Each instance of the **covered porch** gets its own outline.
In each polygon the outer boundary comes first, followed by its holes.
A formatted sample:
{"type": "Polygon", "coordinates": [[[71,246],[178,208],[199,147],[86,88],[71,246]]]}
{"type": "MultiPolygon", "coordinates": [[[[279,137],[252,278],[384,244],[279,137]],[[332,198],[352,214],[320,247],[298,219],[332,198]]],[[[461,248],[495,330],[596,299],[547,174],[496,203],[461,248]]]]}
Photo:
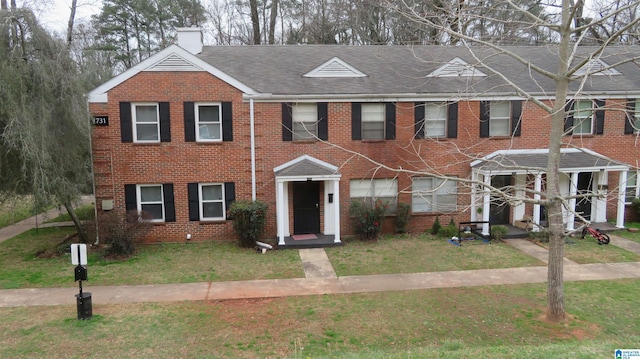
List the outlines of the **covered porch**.
{"type": "Polygon", "coordinates": [[[276,203],[278,248],[306,248],[323,247],[341,244],[340,235],[340,208],[339,183],[341,176],[337,167],[308,155],[304,155],[274,168],[276,184],[276,203]]]}
{"type": "MultiPolygon", "coordinates": [[[[524,199],[529,198],[535,201],[541,199],[546,185],[546,168],[548,157],[548,149],[533,149],[531,150],[507,150],[497,151],[481,159],[471,163],[473,181],[480,184],[472,187],[471,221],[487,221],[493,224],[517,225],[525,220],[532,224],[532,232],[547,226],[546,209],[539,204],[526,203],[524,199]],[[508,199],[491,193],[490,187],[497,188],[508,195],[508,199]]],[[[625,202],[625,190],[629,166],[612,160],[591,150],[580,148],[563,148],[560,155],[560,183],[562,195],[568,197],[567,204],[563,209],[563,222],[567,231],[573,231],[576,227],[575,222],[581,217],[593,223],[606,223],[608,218],[607,209],[610,172],[619,172],[616,197],[616,228],[624,228],[625,202]]],[[[489,234],[489,224],[483,224],[482,234],[489,234]]]]}

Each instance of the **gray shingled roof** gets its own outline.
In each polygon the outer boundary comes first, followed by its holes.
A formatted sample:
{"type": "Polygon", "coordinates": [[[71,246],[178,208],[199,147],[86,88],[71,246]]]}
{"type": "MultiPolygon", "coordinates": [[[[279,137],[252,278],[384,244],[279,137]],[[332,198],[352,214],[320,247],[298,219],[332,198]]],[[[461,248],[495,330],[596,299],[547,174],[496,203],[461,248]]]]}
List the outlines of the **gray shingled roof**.
{"type": "MultiPolygon", "coordinates": [[[[439,95],[455,97],[459,94],[477,94],[516,95],[501,77],[492,74],[484,65],[492,67],[527,91],[535,95],[553,97],[555,86],[553,81],[532,71],[511,57],[483,47],[473,48],[474,56],[466,47],[420,46],[412,47],[400,46],[292,45],[288,46],[205,46],[198,57],[255,90],[262,93],[286,96],[305,95],[408,95],[412,94],[439,95]],[[366,77],[342,78],[309,78],[304,75],[334,57],[337,57],[367,75],[366,77]],[[456,57],[460,58],[489,75],[485,77],[427,77],[427,75],[456,57]]],[[[616,66],[621,76],[591,76],[583,85],[583,92],[595,96],[613,93],[632,96],[640,94],[640,67],[633,61],[616,66]]],[[[508,47],[507,49],[553,73],[557,71],[557,49],[551,46],[529,47],[508,47]]],[[[640,55],[640,47],[608,47],[599,59],[612,65],[640,55]]],[[[592,47],[583,47],[579,49],[582,58],[592,52],[592,47]]],[[[574,81],[571,86],[572,90],[577,90],[580,82],[574,81]]]]}
{"type": "MultiPolygon", "coordinates": [[[[509,153],[496,155],[488,160],[479,162],[471,167],[482,172],[518,171],[527,170],[534,173],[537,169],[545,173],[547,164],[548,157],[548,153],[537,153],[532,151],[532,153],[509,153]]],[[[560,158],[560,168],[561,172],[570,172],[577,169],[588,169],[597,170],[615,167],[619,169],[628,166],[626,165],[590,151],[573,151],[561,153],[560,158]]]]}

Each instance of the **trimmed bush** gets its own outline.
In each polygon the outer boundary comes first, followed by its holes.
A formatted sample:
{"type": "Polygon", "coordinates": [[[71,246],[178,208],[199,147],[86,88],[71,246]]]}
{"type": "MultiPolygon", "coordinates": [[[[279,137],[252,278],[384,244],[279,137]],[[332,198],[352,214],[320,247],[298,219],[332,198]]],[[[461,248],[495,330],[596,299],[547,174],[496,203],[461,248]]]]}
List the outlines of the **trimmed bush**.
{"type": "Polygon", "coordinates": [[[502,225],[492,225],[490,229],[491,231],[492,238],[496,240],[501,240],[506,236],[508,232],[508,228],[506,226],[502,225]]]}
{"type": "Polygon", "coordinates": [[[640,198],[636,197],[632,199],[631,203],[634,210],[635,219],[636,221],[640,221],[640,198]]]}
{"type": "Polygon", "coordinates": [[[349,213],[353,221],[355,233],[356,233],[362,241],[375,240],[378,238],[387,207],[388,206],[378,199],[373,206],[368,205],[361,201],[352,201],[349,209],[349,213]]]}
{"type": "Polygon", "coordinates": [[[436,217],[436,218],[431,229],[431,234],[434,235],[438,235],[442,227],[439,220],[439,217],[436,217]]]}
{"type": "Polygon", "coordinates": [[[239,247],[250,248],[255,247],[255,242],[259,239],[264,230],[266,219],[266,213],[268,206],[262,202],[257,200],[255,201],[237,201],[232,204],[229,213],[233,221],[233,228],[239,239],[239,247]]]}
{"type": "Polygon", "coordinates": [[[411,209],[409,204],[405,203],[398,203],[397,208],[396,215],[394,223],[395,225],[395,229],[396,233],[406,233],[407,229],[406,230],[407,224],[411,215],[411,209]]]}
{"type": "Polygon", "coordinates": [[[438,236],[445,238],[450,238],[456,236],[458,236],[458,232],[459,232],[458,228],[455,224],[450,222],[446,227],[442,227],[438,233],[438,236]]]}

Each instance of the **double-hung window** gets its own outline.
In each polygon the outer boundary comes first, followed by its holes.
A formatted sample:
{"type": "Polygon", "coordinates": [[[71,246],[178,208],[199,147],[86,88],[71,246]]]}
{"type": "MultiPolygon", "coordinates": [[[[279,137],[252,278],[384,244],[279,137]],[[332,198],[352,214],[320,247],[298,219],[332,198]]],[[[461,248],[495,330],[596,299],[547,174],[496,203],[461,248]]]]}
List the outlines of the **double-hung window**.
{"type": "Polygon", "coordinates": [[[377,104],[363,103],[361,108],[362,114],[362,140],[381,140],[385,139],[385,104],[377,104]]]}
{"type": "Polygon", "coordinates": [[[634,107],[631,118],[633,129],[633,133],[636,134],[640,133],[640,100],[635,100],[634,103],[634,107]]]}
{"type": "Polygon", "coordinates": [[[350,180],[350,197],[352,201],[362,201],[364,204],[372,206],[378,201],[379,201],[388,206],[387,211],[389,213],[395,213],[396,207],[398,188],[397,179],[364,179],[360,180],[350,180]]]}
{"type": "Polygon", "coordinates": [[[195,116],[196,126],[198,130],[197,133],[197,141],[208,142],[213,142],[222,141],[222,118],[221,103],[199,103],[195,105],[196,107],[195,116]]]}
{"type": "Polygon", "coordinates": [[[457,184],[455,181],[429,177],[422,178],[413,178],[412,189],[412,212],[417,213],[446,212],[452,212],[457,210],[457,184]]]}
{"type": "Polygon", "coordinates": [[[138,213],[144,212],[146,215],[145,219],[155,222],[163,222],[165,218],[163,187],[162,185],[137,185],[137,197],[138,201],[137,205],[138,213]]]}
{"type": "Polygon", "coordinates": [[[510,106],[510,102],[506,101],[493,101],[490,103],[489,120],[489,136],[509,136],[511,128],[510,122],[511,114],[510,106]]]}
{"type": "Polygon", "coordinates": [[[318,130],[317,123],[318,119],[317,110],[317,104],[313,103],[305,103],[301,104],[292,104],[292,124],[293,140],[297,141],[314,140],[318,135],[318,130]]]}
{"type": "Polygon", "coordinates": [[[593,105],[593,101],[589,100],[580,100],[575,102],[574,106],[573,121],[573,134],[593,134],[593,124],[592,122],[594,110],[593,105]]]}
{"type": "Polygon", "coordinates": [[[135,142],[160,142],[160,125],[158,103],[134,103],[132,106],[133,133],[135,142]]]}
{"type": "Polygon", "coordinates": [[[200,198],[199,197],[200,220],[225,220],[225,202],[223,184],[219,183],[217,184],[199,184],[199,192],[200,198]]]}
{"type": "Polygon", "coordinates": [[[625,203],[631,203],[634,198],[638,197],[638,171],[627,171],[627,177],[625,195],[625,203]]]}
{"type": "Polygon", "coordinates": [[[439,138],[446,137],[447,113],[447,103],[426,103],[425,106],[425,116],[424,129],[425,137],[430,138],[439,138]]]}

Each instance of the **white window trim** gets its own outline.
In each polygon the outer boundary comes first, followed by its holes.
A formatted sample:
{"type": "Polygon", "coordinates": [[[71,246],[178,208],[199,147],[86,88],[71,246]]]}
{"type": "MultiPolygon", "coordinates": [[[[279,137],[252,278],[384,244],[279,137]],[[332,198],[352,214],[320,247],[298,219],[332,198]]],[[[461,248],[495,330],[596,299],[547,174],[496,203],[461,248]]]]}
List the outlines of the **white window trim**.
{"type": "MultiPolygon", "coordinates": [[[[159,107],[159,103],[155,102],[148,102],[146,103],[133,103],[131,104],[133,135],[133,139],[135,143],[157,143],[161,142],[160,133],[160,124],[159,107]],[[155,106],[156,110],[156,120],[157,140],[138,140],[137,127],[138,123],[137,120],[137,112],[135,108],[139,106],[155,106]]],[[[140,124],[144,124],[149,125],[154,123],[151,122],[140,122],[140,124]]]]}
{"type": "Polygon", "coordinates": [[[490,106],[489,111],[490,112],[489,117],[489,137],[503,137],[511,135],[511,101],[492,101],[489,106],[490,106]],[[492,123],[498,120],[506,120],[506,134],[496,134],[492,133],[492,123]],[[508,108],[507,116],[492,116],[491,109],[498,104],[506,104],[508,108]]]}
{"type": "Polygon", "coordinates": [[[446,138],[447,136],[448,107],[448,103],[439,103],[433,102],[435,103],[424,103],[424,113],[425,115],[423,127],[424,127],[424,134],[425,138],[446,138]],[[441,135],[430,135],[427,130],[427,123],[431,121],[432,122],[444,122],[444,133],[441,135]],[[439,107],[444,107],[444,118],[430,118],[426,115],[428,114],[427,108],[432,106],[439,107]]]}
{"type": "Polygon", "coordinates": [[[451,180],[446,179],[442,179],[435,177],[412,177],[412,200],[411,207],[412,213],[450,213],[458,210],[457,200],[458,202],[458,187],[456,182],[451,180]],[[444,196],[455,196],[456,200],[454,207],[449,210],[445,211],[437,210],[439,206],[439,202],[438,198],[444,196]],[[419,198],[422,200],[426,200],[425,196],[429,196],[431,200],[431,204],[432,210],[418,211],[414,210],[414,199],[419,198]],[[424,192],[420,192],[413,189],[415,185],[415,180],[425,180],[427,179],[432,179],[432,184],[431,189],[424,192]],[[438,190],[444,187],[450,181],[455,184],[456,191],[455,194],[438,194],[438,190]],[[433,180],[443,180],[437,187],[433,188],[433,180]]]}
{"type": "MultiPolygon", "coordinates": [[[[625,189],[627,190],[631,187],[635,187],[635,196],[633,197],[638,197],[640,193],[639,192],[640,186],[639,188],[639,183],[638,179],[640,174],[640,172],[638,171],[631,170],[627,172],[627,183],[625,183],[625,189]],[[629,180],[634,173],[635,175],[636,181],[635,185],[631,186],[628,185],[629,180]]],[[[628,191],[625,191],[625,204],[629,204],[633,203],[630,201],[626,201],[629,196],[628,191]]]]}
{"type": "Polygon", "coordinates": [[[595,108],[593,100],[578,100],[574,102],[573,125],[573,135],[592,135],[594,132],[594,123],[593,123],[595,115],[595,108]],[[591,105],[591,109],[587,117],[578,116],[579,113],[578,104],[582,102],[589,102],[591,105]],[[577,127],[578,123],[579,123],[587,119],[588,117],[590,124],[590,132],[576,132],[577,127]]]}
{"type": "Polygon", "coordinates": [[[292,105],[292,141],[310,141],[315,140],[318,136],[318,116],[317,103],[297,103],[292,105]],[[311,108],[313,105],[314,113],[313,120],[305,121],[301,121],[296,114],[299,108],[303,107],[307,107],[311,108]],[[295,130],[296,124],[301,124],[306,129],[304,138],[298,138],[301,137],[295,130]]]}
{"type": "Polygon", "coordinates": [[[160,204],[162,209],[162,219],[149,219],[148,222],[164,222],[166,217],[165,216],[164,189],[162,184],[145,184],[143,185],[136,185],[136,194],[137,210],[139,215],[142,211],[142,204],[160,204]],[[158,202],[142,202],[141,195],[141,187],[159,187],[160,189],[161,200],[158,202]]]}
{"type": "Polygon", "coordinates": [[[226,219],[226,215],[225,188],[224,183],[198,183],[198,189],[199,217],[201,221],[217,221],[226,219]],[[221,186],[222,200],[206,200],[208,201],[203,200],[202,193],[203,193],[202,188],[204,186],[221,186]],[[220,201],[222,204],[222,217],[204,217],[203,211],[203,205],[206,203],[219,203],[220,201]]]}
{"type": "Polygon", "coordinates": [[[194,103],[195,109],[195,122],[196,142],[223,142],[222,120],[223,116],[222,111],[222,102],[204,102],[202,103],[194,103]],[[199,106],[218,106],[218,122],[210,121],[203,121],[202,124],[214,124],[219,123],[220,128],[219,139],[204,139],[200,137],[200,119],[199,106]]]}

